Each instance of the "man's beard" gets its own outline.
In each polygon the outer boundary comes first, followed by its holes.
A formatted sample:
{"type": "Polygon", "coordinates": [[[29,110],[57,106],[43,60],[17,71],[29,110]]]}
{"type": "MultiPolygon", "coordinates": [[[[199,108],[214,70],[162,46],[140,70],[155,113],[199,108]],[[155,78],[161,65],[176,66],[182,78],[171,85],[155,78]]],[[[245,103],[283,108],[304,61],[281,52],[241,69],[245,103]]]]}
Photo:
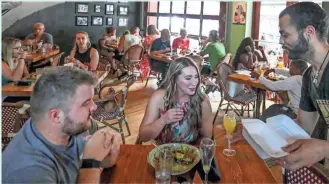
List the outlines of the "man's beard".
{"type": "MultiPolygon", "coordinates": [[[[68,116],[65,116],[63,124],[65,124],[62,127],[62,131],[68,135],[73,136],[78,135],[84,132],[90,128],[90,123],[84,122],[76,122],[68,116]]],[[[90,117],[90,113],[89,116],[87,117],[90,117]]],[[[91,121],[90,118],[89,121],[91,121]]]]}
{"type": "Polygon", "coordinates": [[[283,46],[283,50],[284,49],[288,51],[288,55],[289,59],[293,60],[297,60],[299,59],[307,61],[309,61],[311,57],[311,51],[312,51],[310,47],[309,43],[304,37],[302,33],[301,32],[298,36],[298,41],[290,48],[285,47],[287,46],[283,46]]]}

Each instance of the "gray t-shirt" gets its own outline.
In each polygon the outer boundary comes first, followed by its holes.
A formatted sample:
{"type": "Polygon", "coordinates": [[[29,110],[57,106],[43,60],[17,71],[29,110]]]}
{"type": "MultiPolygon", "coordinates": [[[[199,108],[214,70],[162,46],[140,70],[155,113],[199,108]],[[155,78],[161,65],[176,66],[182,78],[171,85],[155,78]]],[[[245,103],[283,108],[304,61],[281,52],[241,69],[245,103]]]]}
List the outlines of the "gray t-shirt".
{"type": "MultiPolygon", "coordinates": [[[[44,32],[41,36],[40,40],[43,40],[43,43],[53,44],[53,36],[51,34],[44,32]]],[[[35,39],[36,37],[34,33],[29,34],[25,39],[27,40],[28,39],[35,39]]]]}
{"type": "Polygon", "coordinates": [[[10,143],[3,153],[2,158],[2,182],[5,183],[75,183],[78,175],[85,143],[83,139],[83,135],[75,136],[70,137],[69,143],[66,147],[54,145],[47,140],[45,138],[37,129],[35,125],[29,119],[10,143]]]}

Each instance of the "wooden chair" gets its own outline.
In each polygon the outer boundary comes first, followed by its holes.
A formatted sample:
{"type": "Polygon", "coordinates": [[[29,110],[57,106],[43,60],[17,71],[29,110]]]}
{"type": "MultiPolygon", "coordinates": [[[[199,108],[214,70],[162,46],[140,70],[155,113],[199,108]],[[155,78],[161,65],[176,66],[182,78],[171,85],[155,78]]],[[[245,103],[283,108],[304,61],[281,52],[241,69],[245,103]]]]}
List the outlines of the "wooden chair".
{"type": "Polygon", "coordinates": [[[227,113],[230,107],[238,116],[243,116],[243,114],[246,107],[248,111],[248,118],[249,116],[249,105],[252,104],[254,105],[257,98],[256,94],[252,91],[246,92],[243,90],[232,97],[230,96],[228,91],[229,83],[227,79],[228,75],[233,74],[234,72],[232,67],[231,67],[226,63],[221,63],[218,68],[218,71],[217,82],[220,87],[222,97],[215,116],[213,122],[214,123],[224,100],[228,101],[226,111],[225,113],[227,113]],[[236,104],[241,106],[241,111],[234,105],[236,104]]]}
{"type": "Polygon", "coordinates": [[[113,88],[109,88],[111,89],[109,90],[114,92],[109,95],[103,96],[101,95],[103,90],[107,90],[109,86],[103,86],[100,93],[99,98],[99,100],[95,101],[96,105],[98,106],[97,110],[93,113],[93,119],[94,119],[99,123],[110,127],[120,133],[122,138],[123,144],[125,144],[125,138],[124,133],[122,128],[124,123],[125,124],[128,132],[128,136],[130,136],[131,135],[127,119],[124,110],[127,101],[127,97],[129,88],[135,81],[136,80],[134,76],[129,76],[128,80],[127,81],[127,85],[119,91],[115,92],[113,88]],[[116,107],[109,112],[106,109],[106,102],[110,100],[114,100],[113,101],[116,105],[116,107]],[[117,124],[118,124],[120,128],[117,128],[112,125],[117,124]],[[113,123],[106,122],[111,120],[112,120],[116,121],[113,123]]]}
{"type": "Polygon", "coordinates": [[[148,74],[147,81],[146,79],[145,89],[147,86],[148,82],[151,75],[156,76],[158,82],[157,83],[158,87],[159,86],[160,76],[161,74],[158,72],[152,69],[152,65],[150,55],[150,50],[149,50],[145,53],[147,53],[148,63],[149,61],[150,70],[148,74]]]}
{"type": "Polygon", "coordinates": [[[7,146],[24,124],[29,118],[30,117],[29,113],[29,109],[23,108],[24,104],[24,102],[11,103],[5,102],[3,103],[2,104],[2,151],[4,151],[7,146]]]}
{"type": "Polygon", "coordinates": [[[322,165],[318,163],[316,164],[315,164],[310,167],[303,167],[298,169],[294,171],[289,170],[285,169],[284,176],[283,174],[284,182],[285,183],[312,183],[325,184],[329,183],[329,170],[322,165]]]}
{"type": "Polygon", "coordinates": [[[144,51],[144,47],[138,44],[130,46],[124,54],[122,58],[122,63],[128,67],[128,73],[129,75],[133,75],[135,74],[133,73],[137,70],[138,72],[141,78],[142,82],[143,82],[142,74],[140,70],[138,68],[138,71],[137,68],[138,65],[139,67],[144,51]]]}

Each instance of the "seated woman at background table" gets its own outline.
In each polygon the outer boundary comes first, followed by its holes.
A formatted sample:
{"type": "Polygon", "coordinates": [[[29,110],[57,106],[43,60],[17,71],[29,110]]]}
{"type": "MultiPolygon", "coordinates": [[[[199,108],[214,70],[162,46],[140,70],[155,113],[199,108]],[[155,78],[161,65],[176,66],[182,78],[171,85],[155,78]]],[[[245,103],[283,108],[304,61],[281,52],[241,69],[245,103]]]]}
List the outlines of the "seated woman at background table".
{"type": "MultiPolygon", "coordinates": [[[[171,37],[170,32],[168,29],[163,29],[161,32],[161,36],[153,41],[150,51],[151,56],[152,55],[157,54],[163,54],[167,53],[171,51],[170,38],[171,37]]],[[[161,73],[162,80],[164,78],[168,69],[168,63],[163,62],[158,60],[153,59],[151,60],[152,70],[161,73]]]]}
{"type": "Polygon", "coordinates": [[[148,52],[149,51],[154,40],[158,38],[159,34],[159,32],[156,28],[155,25],[149,25],[147,28],[147,34],[143,43],[143,46],[145,50],[145,53],[142,58],[139,68],[141,71],[143,77],[147,77],[150,71],[149,61],[148,52]]]}
{"type": "Polygon", "coordinates": [[[177,142],[178,143],[198,144],[199,140],[205,137],[212,137],[212,112],[210,103],[206,95],[201,92],[200,83],[200,73],[195,63],[190,58],[182,57],[175,60],[171,63],[165,79],[159,89],[153,93],[148,103],[146,111],[140,127],[139,134],[140,139],[144,142],[154,139],[160,144],[177,142]]]}
{"type": "MultiPolygon", "coordinates": [[[[172,47],[173,49],[173,51],[177,51],[177,49],[180,49],[185,51],[189,49],[190,44],[190,40],[186,37],[188,36],[187,32],[185,28],[182,28],[180,31],[180,37],[179,37],[175,39],[174,39],[172,47]]],[[[180,54],[179,52],[178,54],[180,54]]]]}
{"type": "Polygon", "coordinates": [[[92,70],[96,70],[98,65],[99,59],[98,51],[95,49],[91,47],[91,44],[89,38],[88,33],[87,33],[83,31],[80,31],[76,33],[74,42],[73,47],[69,56],[65,58],[65,62],[72,62],[79,67],[85,69],[92,70]]]}
{"type": "Polygon", "coordinates": [[[210,65],[203,65],[201,72],[203,74],[210,74],[211,72],[211,71],[215,70],[218,63],[226,54],[225,50],[225,46],[220,42],[218,31],[214,30],[211,30],[207,41],[208,42],[205,46],[200,53],[201,56],[203,56],[207,54],[209,54],[209,59],[210,65]]]}
{"type": "MultiPolygon", "coordinates": [[[[18,81],[23,79],[29,77],[29,73],[25,64],[25,60],[28,53],[22,50],[22,45],[21,40],[13,38],[5,38],[2,42],[2,86],[3,86],[13,81],[18,81]]],[[[3,102],[16,102],[24,100],[29,100],[29,98],[27,97],[2,97],[3,102]]]]}
{"type": "Polygon", "coordinates": [[[261,51],[256,49],[255,48],[254,42],[251,37],[247,37],[242,40],[238,48],[234,59],[233,60],[233,68],[236,70],[240,70],[244,69],[245,70],[249,70],[253,69],[255,63],[259,62],[257,61],[267,62],[267,59],[263,49],[261,51]]]}

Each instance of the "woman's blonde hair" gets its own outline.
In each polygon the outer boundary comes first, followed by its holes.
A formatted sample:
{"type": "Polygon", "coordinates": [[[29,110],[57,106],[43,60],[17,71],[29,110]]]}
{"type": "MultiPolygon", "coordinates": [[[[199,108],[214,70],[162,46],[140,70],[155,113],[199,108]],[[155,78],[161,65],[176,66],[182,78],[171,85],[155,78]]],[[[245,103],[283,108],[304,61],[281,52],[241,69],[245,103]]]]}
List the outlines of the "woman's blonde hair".
{"type": "Polygon", "coordinates": [[[200,84],[201,80],[200,72],[196,64],[192,59],[186,57],[182,57],[175,60],[171,63],[165,78],[163,82],[160,84],[160,88],[166,89],[164,97],[164,109],[165,111],[171,108],[172,108],[178,103],[176,98],[177,92],[177,81],[178,77],[181,73],[182,70],[187,67],[192,66],[196,69],[197,73],[198,73],[199,81],[198,85],[197,85],[195,94],[190,98],[188,108],[187,116],[189,124],[193,126],[193,127],[200,128],[199,124],[201,121],[202,114],[201,105],[203,101],[206,97],[204,93],[201,90],[200,84]]]}
{"type": "Polygon", "coordinates": [[[75,53],[76,53],[76,52],[78,48],[78,46],[76,42],[76,38],[77,34],[85,34],[87,37],[87,47],[90,48],[91,46],[91,44],[89,36],[87,32],[83,31],[78,31],[75,35],[74,41],[73,44],[72,52],[75,53]]]}
{"type": "Polygon", "coordinates": [[[2,41],[2,60],[7,63],[9,67],[13,70],[15,69],[13,54],[13,49],[16,44],[22,41],[20,40],[15,38],[7,37],[9,38],[4,38],[2,41]]]}

